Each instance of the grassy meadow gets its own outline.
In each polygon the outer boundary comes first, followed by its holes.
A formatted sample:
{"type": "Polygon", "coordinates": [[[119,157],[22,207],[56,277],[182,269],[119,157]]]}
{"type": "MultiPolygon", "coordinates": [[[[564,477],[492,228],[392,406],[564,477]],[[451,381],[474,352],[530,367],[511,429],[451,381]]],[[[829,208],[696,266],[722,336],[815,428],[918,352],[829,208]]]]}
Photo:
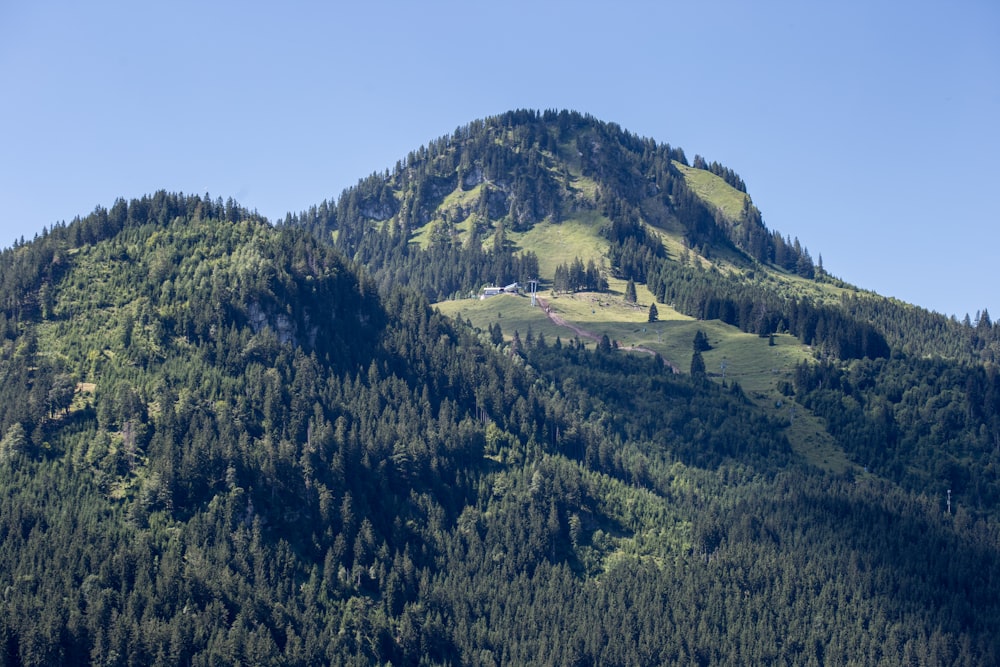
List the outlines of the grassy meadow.
{"type": "MultiPolygon", "coordinates": [[[[566,323],[598,337],[606,334],[625,353],[646,354],[642,349],[654,351],[683,374],[689,372],[695,333],[701,329],[706,335],[713,349],[702,353],[708,374],[716,382],[738,382],[748,398],[781,423],[794,449],[810,463],[835,472],[842,472],[852,466],[824,429],[821,421],[778,390],[782,383],[792,381],[795,366],[803,360],[812,358],[812,351],[789,334],[775,335],[771,344],[769,338],[743,332],[718,320],[704,321],[685,316],[665,304],[657,304],[659,319],[654,324],[647,321],[652,296],[644,285],[637,285],[638,302],[632,305],[624,300],[624,281],[612,280],[608,293],[586,292],[556,295],[547,290],[538,294],[543,303],[566,323]]],[[[485,299],[461,299],[441,302],[435,305],[443,314],[469,321],[483,331],[495,323],[500,323],[506,339],[510,340],[516,330],[523,340],[530,330],[535,337],[541,332],[550,345],[558,337],[565,342],[578,335],[572,328],[551,322],[541,304],[532,308],[530,297],[519,295],[502,295],[485,299]]],[[[581,340],[589,349],[597,346],[594,340],[581,336],[581,340]]]]}

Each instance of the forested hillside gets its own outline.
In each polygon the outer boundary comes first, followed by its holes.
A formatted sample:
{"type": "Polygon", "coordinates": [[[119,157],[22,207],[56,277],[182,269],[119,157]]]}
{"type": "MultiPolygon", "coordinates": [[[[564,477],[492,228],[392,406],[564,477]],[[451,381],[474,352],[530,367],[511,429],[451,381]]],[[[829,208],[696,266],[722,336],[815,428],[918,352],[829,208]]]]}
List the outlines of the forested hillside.
{"type": "MultiPolygon", "coordinates": [[[[989,355],[998,337],[987,315],[970,324],[945,321],[918,334],[887,323],[877,296],[854,292],[813,266],[806,250],[768,230],[749,202],[736,222],[696,191],[679,165],[704,172],[741,196],[745,188],[735,172],[671,148],[576,114],[519,112],[471,124],[320,206],[274,227],[233,202],[164,192],[114,204],[2,252],[0,262],[0,665],[444,664],[996,664],[1000,659],[1000,537],[996,468],[1000,461],[1000,382],[989,355]],[[785,398],[818,418],[854,465],[837,475],[815,466],[789,444],[790,423],[734,382],[703,373],[675,373],[658,357],[509,327],[501,317],[480,329],[431,307],[434,300],[540,274],[565,260],[566,289],[611,289],[586,277],[643,284],[660,304],[756,334],[791,333],[813,353],[783,388],[785,398]],[[577,247],[601,248],[601,256],[553,258],[528,246],[542,225],[598,223],[600,233],[577,247]]],[[[898,306],[917,322],[938,322],[935,315],[898,306]]]]}
{"type": "Polygon", "coordinates": [[[827,372],[806,369],[774,387],[801,409],[815,413],[858,468],[874,471],[913,490],[941,497],[961,488],[966,505],[996,516],[1000,494],[1000,377],[1000,329],[985,310],[962,322],[859,290],[823,271],[800,241],[766,228],[738,173],[697,155],[690,167],[683,151],[576,112],[524,110],[473,122],[411,153],[391,171],[370,175],[337,199],[286,219],[286,225],[306,226],[366,266],[382,290],[407,284],[434,300],[476,294],[483,285],[535,279],[554,292],[607,292],[610,278],[644,284],[658,303],[700,320],[716,320],[757,336],[790,333],[826,365],[827,372]],[[543,272],[538,258],[578,252],[583,255],[543,272]],[[580,230],[589,228],[591,239],[579,240],[580,230]]]}

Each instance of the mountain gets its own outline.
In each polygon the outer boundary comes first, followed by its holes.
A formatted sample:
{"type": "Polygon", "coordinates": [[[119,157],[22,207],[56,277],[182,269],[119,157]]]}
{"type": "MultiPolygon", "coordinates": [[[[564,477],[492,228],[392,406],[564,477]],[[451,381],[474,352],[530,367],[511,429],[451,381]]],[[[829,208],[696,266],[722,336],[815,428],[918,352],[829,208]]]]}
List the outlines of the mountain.
{"type": "Polygon", "coordinates": [[[970,508],[995,514],[998,492],[996,470],[1000,431],[996,365],[1000,358],[1000,331],[986,313],[964,324],[860,289],[826,273],[799,241],[767,229],[737,173],[697,155],[689,167],[683,150],[635,136],[615,125],[573,112],[524,110],[476,121],[411,153],[391,171],[371,175],[338,197],[283,221],[287,226],[306,226],[366,267],[383,290],[399,284],[417,288],[447,313],[463,315],[484,331],[503,314],[508,337],[512,326],[559,335],[541,310],[465,300],[487,284],[502,285],[539,279],[548,309],[588,332],[659,354],[681,370],[690,369],[692,339],[700,329],[719,343],[703,355],[710,374],[737,380],[759,407],[790,423],[786,433],[800,454],[835,471],[874,471],[915,492],[945,497],[947,489],[961,489],[970,508]],[[629,281],[639,285],[642,305],[623,298],[629,281]],[[660,323],[648,327],[647,308],[655,303],[660,323]],[[928,433],[933,423],[949,425],[928,433]]]}
{"type": "Polygon", "coordinates": [[[591,259],[602,277],[646,283],[659,303],[671,304],[684,314],[706,320],[717,319],[751,333],[790,332],[807,345],[819,344],[837,358],[887,357],[890,345],[917,356],[940,356],[963,361],[999,361],[1000,347],[989,317],[963,323],[864,291],[828,274],[797,239],[767,229],[741,178],[729,168],[696,155],[690,167],[683,150],[633,135],[615,125],[569,111],[517,111],[471,123],[411,153],[391,170],[370,175],[337,198],[286,218],[283,224],[303,226],[334,242],[349,257],[364,265],[383,289],[400,283],[416,288],[433,301],[466,296],[486,285],[538,278],[560,292],[594,287],[580,271],[568,285],[568,268],[579,258],[584,268],[591,259]],[[566,265],[567,275],[556,282],[558,266],[566,265]]]}
{"type": "Polygon", "coordinates": [[[472,123],[326,202],[273,226],[234,202],[163,192],[102,208],[0,254],[0,664],[471,664],[996,663],[1000,654],[1000,538],[996,471],[1000,385],[992,358],[998,336],[988,316],[968,326],[866,293],[824,273],[801,244],[767,230],[735,172],[592,118],[568,112],[515,112],[472,123]],[[521,295],[468,300],[482,285],[539,279],[545,310],[521,295]]]}

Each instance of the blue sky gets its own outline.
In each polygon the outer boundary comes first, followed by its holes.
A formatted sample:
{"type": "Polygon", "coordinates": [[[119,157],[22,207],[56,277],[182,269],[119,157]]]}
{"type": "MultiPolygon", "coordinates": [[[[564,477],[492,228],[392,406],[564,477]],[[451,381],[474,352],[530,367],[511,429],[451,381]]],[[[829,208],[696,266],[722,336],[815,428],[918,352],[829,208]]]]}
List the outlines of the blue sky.
{"type": "Polygon", "coordinates": [[[159,189],[233,198],[273,219],[331,198],[369,173],[390,167],[406,153],[475,119],[516,108],[572,108],[734,168],[743,178],[768,227],[798,238],[829,271],[864,288],[958,317],[986,307],[1000,317],[996,260],[1000,237],[996,198],[1000,189],[1000,5],[993,0],[949,2],[617,2],[285,2],[41,2],[0,2],[0,245],[31,237],[47,225],[159,189]]]}

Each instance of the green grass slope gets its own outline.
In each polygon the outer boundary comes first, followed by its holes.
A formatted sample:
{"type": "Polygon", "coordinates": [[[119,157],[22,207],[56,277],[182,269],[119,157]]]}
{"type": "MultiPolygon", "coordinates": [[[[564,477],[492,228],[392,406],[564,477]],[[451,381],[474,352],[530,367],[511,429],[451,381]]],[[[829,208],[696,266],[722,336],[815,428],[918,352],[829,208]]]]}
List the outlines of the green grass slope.
{"type": "Polygon", "coordinates": [[[579,258],[585,263],[591,258],[600,266],[606,263],[605,256],[609,242],[600,235],[600,228],[607,223],[607,219],[594,211],[579,211],[569,218],[560,222],[544,221],[535,225],[528,231],[510,236],[520,249],[533,251],[539,257],[539,268],[543,278],[550,280],[555,273],[556,267],[562,264],[570,264],[575,258],[579,258]]]}
{"type": "Polygon", "coordinates": [[[748,197],[745,193],[741,192],[727,183],[724,179],[709,171],[691,167],[675,160],[673,164],[682,174],[688,187],[704,201],[711,204],[714,208],[720,211],[729,221],[737,221],[748,197]]]}
{"type": "MultiPolygon", "coordinates": [[[[516,332],[523,337],[530,331],[553,341],[557,336],[565,340],[578,335],[574,327],[595,337],[580,336],[583,344],[593,347],[598,337],[605,335],[623,350],[646,354],[654,351],[680,372],[689,372],[694,334],[701,329],[713,340],[713,349],[704,355],[709,376],[718,381],[739,382],[751,399],[770,414],[787,420],[787,435],[797,451],[813,464],[842,473],[850,464],[816,417],[781,393],[780,386],[789,382],[796,363],[812,358],[812,351],[791,336],[775,336],[773,347],[764,339],[718,321],[698,321],[678,312],[666,304],[657,303],[659,322],[648,323],[648,310],[655,297],[641,284],[637,285],[638,303],[632,305],[624,300],[625,281],[609,277],[608,293],[557,294],[545,289],[559,264],[569,264],[575,258],[594,259],[608,276],[607,255],[608,241],[600,233],[609,220],[592,210],[578,210],[561,222],[544,221],[508,237],[520,250],[530,250],[538,256],[543,288],[538,297],[568,326],[556,325],[541,308],[531,308],[529,298],[505,296],[483,300],[471,299],[436,303],[443,314],[463,317],[482,330],[498,322],[508,339],[516,332]]],[[[679,258],[685,251],[692,263],[732,275],[751,275],[794,298],[808,297],[824,301],[835,301],[843,290],[837,286],[819,284],[773,267],[753,265],[734,252],[717,252],[708,260],[686,246],[682,226],[668,216],[648,211],[657,226],[645,221],[649,229],[660,237],[670,257],[679,258]]],[[[676,163],[691,190],[730,220],[738,219],[747,197],[713,173],[676,163]]],[[[437,218],[414,232],[414,241],[424,244],[437,218]]],[[[463,195],[457,191],[446,197],[442,209],[463,195]]],[[[581,191],[592,181],[576,176],[574,180],[581,191]]]]}
{"type": "Polygon", "coordinates": [[[797,363],[813,358],[812,351],[790,335],[776,335],[773,340],[744,332],[719,321],[700,321],[682,314],[665,304],[657,304],[658,322],[648,323],[648,310],[653,296],[641,285],[637,286],[638,303],[632,304],[624,300],[624,281],[613,280],[607,293],[586,292],[555,295],[549,291],[539,293],[539,304],[533,308],[528,296],[503,295],[486,299],[463,299],[441,302],[435,305],[443,314],[472,322],[473,326],[485,330],[496,324],[500,325],[506,339],[510,340],[516,332],[523,341],[529,332],[535,336],[541,333],[550,344],[558,337],[565,341],[578,337],[588,347],[595,347],[599,338],[606,335],[624,353],[645,355],[655,352],[679,372],[689,372],[693,351],[692,342],[697,331],[704,331],[713,348],[703,354],[708,374],[716,382],[738,382],[748,397],[761,409],[784,424],[784,431],[797,453],[813,465],[838,473],[854,467],[826,431],[821,420],[781,392],[781,387],[790,382],[797,363]],[[554,319],[566,322],[558,325],[554,319]]]}

